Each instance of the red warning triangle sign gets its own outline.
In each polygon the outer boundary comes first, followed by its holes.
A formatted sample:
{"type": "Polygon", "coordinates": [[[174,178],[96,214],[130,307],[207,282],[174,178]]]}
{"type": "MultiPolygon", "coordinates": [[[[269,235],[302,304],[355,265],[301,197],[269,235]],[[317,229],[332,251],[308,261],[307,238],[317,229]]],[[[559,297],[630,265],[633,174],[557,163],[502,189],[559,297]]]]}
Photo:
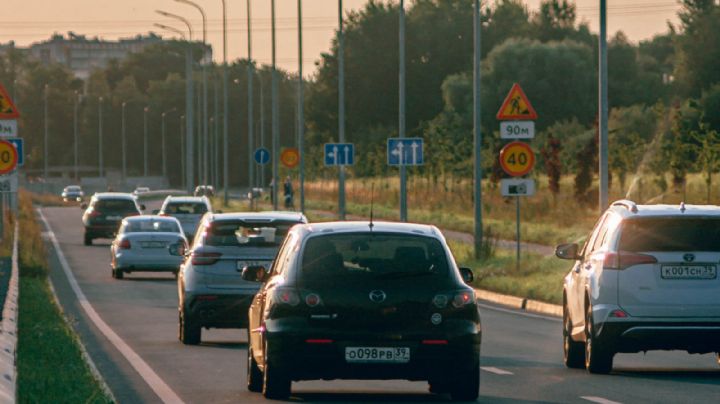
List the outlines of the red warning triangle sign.
{"type": "Polygon", "coordinates": [[[2,84],[0,84],[0,119],[14,119],[19,118],[19,112],[6,90],[2,84]]]}
{"type": "Polygon", "coordinates": [[[518,83],[514,83],[496,116],[497,120],[534,120],[539,117],[518,83]]]}

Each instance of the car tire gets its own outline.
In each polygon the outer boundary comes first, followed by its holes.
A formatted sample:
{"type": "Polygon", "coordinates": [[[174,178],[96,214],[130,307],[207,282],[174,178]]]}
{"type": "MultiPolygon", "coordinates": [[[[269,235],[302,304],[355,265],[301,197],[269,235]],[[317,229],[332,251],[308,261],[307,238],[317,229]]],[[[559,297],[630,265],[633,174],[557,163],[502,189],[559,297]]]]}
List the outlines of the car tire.
{"type": "Polygon", "coordinates": [[[479,365],[466,372],[462,372],[455,374],[450,382],[450,396],[453,401],[474,401],[479,397],[480,379],[480,368],[479,365]]]}
{"type": "Polygon", "coordinates": [[[200,326],[195,324],[187,313],[183,309],[179,311],[179,339],[183,344],[188,345],[196,345],[200,343],[201,339],[201,333],[202,331],[200,326]]]}
{"type": "Polygon", "coordinates": [[[122,280],[124,276],[124,272],[120,269],[114,269],[113,272],[113,276],[115,279],[122,280]]]}
{"type": "Polygon", "coordinates": [[[247,352],[248,357],[247,362],[247,387],[249,391],[254,392],[262,392],[263,388],[263,374],[260,370],[256,361],[254,358],[253,353],[250,347],[247,352]]]}
{"type": "Polygon", "coordinates": [[[89,234],[85,233],[84,236],[84,244],[85,246],[89,246],[92,245],[92,241],[93,239],[89,234]]]}
{"type": "Polygon", "coordinates": [[[563,339],[564,363],[566,367],[576,369],[583,369],[585,366],[585,348],[583,343],[574,341],[571,336],[572,328],[572,324],[567,306],[566,304],[563,308],[563,339]]]}
{"type": "Polygon", "coordinates": [[[608,374],[612,369],[614,353],[608,349],[605,342],[596,334],[593,320],[592,307],[588,304],[586,311],[586,317],[585,332],[586,336],[585,349],[585,367],[588,372],[596,374],[608,374]]]}
{"type": "Polygon", "coordinates": [[[267,346],[266,344],[262,389],[263,396],[268,399],[283,400],[289,398],[291,391],[291,379],[282,368],[278,367],[276,363],[268,359],[267,354],[267,346]]]}

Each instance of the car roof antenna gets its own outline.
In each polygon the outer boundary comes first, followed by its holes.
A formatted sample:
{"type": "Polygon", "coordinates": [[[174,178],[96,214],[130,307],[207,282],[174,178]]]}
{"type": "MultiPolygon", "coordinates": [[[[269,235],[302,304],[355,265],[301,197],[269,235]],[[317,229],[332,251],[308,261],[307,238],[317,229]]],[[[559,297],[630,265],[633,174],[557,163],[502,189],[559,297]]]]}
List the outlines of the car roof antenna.
{"type": "Polygon", "coordinates": [[[370,215],[369,226],[371,232],[374,226],[373,222],[374,202],[374,183],[375,182],[371,183],[371,196],[370,211],[370,215]]]}

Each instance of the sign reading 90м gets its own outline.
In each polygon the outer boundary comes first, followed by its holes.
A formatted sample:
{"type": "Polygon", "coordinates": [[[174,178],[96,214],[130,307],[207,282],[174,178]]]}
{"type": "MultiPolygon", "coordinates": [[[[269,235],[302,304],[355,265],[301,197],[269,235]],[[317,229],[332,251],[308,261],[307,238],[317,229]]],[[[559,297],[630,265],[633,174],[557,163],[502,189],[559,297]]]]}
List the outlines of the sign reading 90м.
{"type": "Polygon", "coordinates": [[[535,163],[535,154],[529,145],[523,142],[515,141],[504,146],[501,151],[499,157],[501,166],[505,172],[511,176],[516,177],[523,176],[530,172],[533,168],[535,163]]]}

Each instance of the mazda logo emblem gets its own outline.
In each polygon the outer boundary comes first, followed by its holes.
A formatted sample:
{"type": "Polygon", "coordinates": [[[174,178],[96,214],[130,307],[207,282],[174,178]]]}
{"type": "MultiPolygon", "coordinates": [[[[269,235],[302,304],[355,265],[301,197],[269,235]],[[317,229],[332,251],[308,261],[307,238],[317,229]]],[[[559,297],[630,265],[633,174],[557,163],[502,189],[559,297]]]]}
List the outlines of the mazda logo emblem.
{"type": "Polygon", "coordinates": [[[374,290],[369,293],[369,299],[374,302],[379,303],[385,301],[386,297],[387,297],[385,292],[381,290],[374,290]]]}
{"type": "Polygon", "coordinates": [[[688,254],[684,254],[683,259],[687,262],[693,262],[695,259],[695,255],[690,253],[686,253],[688,254]]]}

